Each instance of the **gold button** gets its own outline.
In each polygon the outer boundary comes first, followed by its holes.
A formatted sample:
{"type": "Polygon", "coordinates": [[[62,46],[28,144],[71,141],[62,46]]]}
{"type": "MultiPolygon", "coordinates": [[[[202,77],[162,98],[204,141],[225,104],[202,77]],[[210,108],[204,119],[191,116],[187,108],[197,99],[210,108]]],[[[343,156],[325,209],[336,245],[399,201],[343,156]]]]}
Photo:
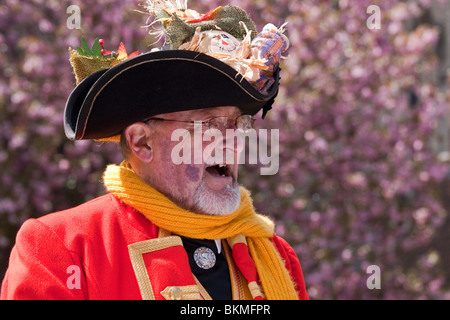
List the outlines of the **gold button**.
{"type": "Polygon", "coordinates": [[[169,290],[169,295],[171,300],[181,300],[183,293],[182,289],[181,289],[178,287],[171,287],[169,290]]]}

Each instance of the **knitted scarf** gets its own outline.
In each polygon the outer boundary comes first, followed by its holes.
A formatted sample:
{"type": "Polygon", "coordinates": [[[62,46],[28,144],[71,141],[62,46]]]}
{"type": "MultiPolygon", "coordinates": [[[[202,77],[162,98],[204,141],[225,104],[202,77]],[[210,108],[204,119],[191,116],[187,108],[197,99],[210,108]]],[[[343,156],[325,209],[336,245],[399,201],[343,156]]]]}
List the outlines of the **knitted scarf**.
{"type": "Polygon", "coordinates": [[[241,187],[241,205],[235,212],[228,215],[217,216],[197,214],[183,209],[179,207],[166,197],[140,179],[127,162],[123,161],[120,166],[114,165],[108,165],[103,177],[107,190],[122,201],[136,209],[157,226],[178,235],[199,239],[227,239],[232,249],[233,258],[237,266],[249,283],[249,288],[255,300],[264,297],[268,299],[281,300],[299,299],[294,285],[279,253],[269,238],[274,235],[274,228],[273,223],[269,218],[255,213],[249,191],[241,187]],[[258,280],[261,284],[263,291],[259,290],[258,280]]]}

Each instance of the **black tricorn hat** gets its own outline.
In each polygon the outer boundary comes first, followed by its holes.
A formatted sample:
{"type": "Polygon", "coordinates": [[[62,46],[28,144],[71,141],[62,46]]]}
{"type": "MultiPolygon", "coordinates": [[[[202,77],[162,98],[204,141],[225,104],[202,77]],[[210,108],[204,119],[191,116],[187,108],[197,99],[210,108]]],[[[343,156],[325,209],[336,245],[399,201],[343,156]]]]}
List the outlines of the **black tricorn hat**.
{"type": "Polygon", "coordinates": [[[110,68],[99,71],[87,77],[73,90],[66,104],[64,118],[65,135],[71,140],[92,139],[100,140],[118,135],[128,126],[136,122],[143,121],[153,116],[166,113],[224,106],[235,106],[240,108],[243,114],[254,115],[263,108],[263,118],[270,108],[278,92],[279,78],[279,68],[274,72],[275,82],[266,94],[262,94],[234,69],[220,60],[201,53],[184,50],[166,50],[142,54],[124,61],[110,68]]]}

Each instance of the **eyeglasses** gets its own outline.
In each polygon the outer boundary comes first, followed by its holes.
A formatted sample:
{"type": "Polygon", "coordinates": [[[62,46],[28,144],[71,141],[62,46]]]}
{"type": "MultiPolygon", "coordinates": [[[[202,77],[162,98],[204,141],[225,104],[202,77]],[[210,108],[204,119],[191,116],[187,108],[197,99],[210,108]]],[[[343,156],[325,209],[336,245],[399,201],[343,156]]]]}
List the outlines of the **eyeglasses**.
{"type": "Polygon", "coordinates": [[[168,119],[161,118],[155,117],[149,119],[145,121],[146,123],[152,120],[159,121],[165,121],[186,123],[197,124],[202,124],[202,126],[211,129],[215,129],[219,130],[223,132],[225,129],[229,129],[234,127],[241,131],[246,132],[252,129],[254,124],[255,120],[251,115],[241,115],[233,119],[226,116],[220,116],[212,118],[207,121],[187,121],[168,119]]]}

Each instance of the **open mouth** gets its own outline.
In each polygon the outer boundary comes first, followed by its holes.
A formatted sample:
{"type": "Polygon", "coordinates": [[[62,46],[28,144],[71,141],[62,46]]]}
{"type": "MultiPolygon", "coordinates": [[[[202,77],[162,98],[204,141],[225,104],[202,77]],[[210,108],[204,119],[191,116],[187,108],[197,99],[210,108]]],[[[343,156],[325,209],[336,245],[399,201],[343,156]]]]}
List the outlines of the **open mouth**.
{"type": "Polygon", "coordinates": [[[206,168],[206,171],[210,174],[214,176],[223,177],[232,177],[232,173],[231,168],[224,164],[219,164],[221,165],[213,165],[206,168]]]}

